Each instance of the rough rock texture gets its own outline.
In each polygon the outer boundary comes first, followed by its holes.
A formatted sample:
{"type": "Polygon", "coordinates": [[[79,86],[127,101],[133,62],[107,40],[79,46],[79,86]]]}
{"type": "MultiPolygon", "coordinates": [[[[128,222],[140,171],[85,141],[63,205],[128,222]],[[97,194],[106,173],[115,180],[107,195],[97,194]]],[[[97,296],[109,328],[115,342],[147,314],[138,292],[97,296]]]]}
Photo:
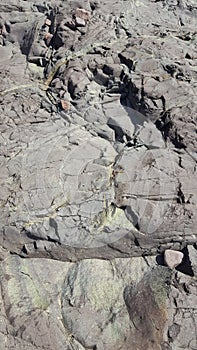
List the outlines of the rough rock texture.
{"type": "Polygon", "coordinates": [[[1,188],[0,203],[1,313],[0,334],[2,349],[32,350],[43,349],[142,350],[162,350],[197,349],[196,301],[197,231],[196,199],[197,189],[196,167],[197,65],[196,0],[92,1],[86,0],[70,1],[10,0],[8,4],[3,1],[0,5],[0,184],[1,188]],[[167,249],[183,251],[184,260],[173,272],[164,266],[163,253],[167,249]]]}

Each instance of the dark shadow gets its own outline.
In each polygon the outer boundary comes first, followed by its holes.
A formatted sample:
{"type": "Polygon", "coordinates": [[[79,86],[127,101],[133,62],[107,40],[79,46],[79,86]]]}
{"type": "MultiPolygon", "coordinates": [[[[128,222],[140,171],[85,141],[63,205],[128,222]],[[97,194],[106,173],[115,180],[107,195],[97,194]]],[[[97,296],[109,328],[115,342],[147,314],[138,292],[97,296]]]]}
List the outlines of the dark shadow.
{"type": "Polygon", "coordinates": [[[189,257],[188,251],[187,247],[186,247],[182,249],[182,254],[183,252],[184,256],[181,264],[176,267],[176,270],[190,276],[194,276],[194,275],[191,264],[189,257]]]}
{"type": "Polygon", "coordinates": [[[157,264],[162,266],[166,266],[164,260],[164,254],[160,254],[156,256],[156,260],[157,264]]]}

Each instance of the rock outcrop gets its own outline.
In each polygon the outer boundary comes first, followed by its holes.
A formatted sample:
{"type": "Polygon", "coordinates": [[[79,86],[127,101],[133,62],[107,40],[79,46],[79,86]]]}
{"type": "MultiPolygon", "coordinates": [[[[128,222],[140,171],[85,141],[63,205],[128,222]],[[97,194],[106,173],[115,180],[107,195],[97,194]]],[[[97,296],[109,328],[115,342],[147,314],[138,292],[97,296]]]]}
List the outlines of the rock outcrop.
{"type": "Polygon", "coordinates": [[[0,131],[0,176],[1,194],[0,198],[1,318],[0,338],[3,349],[30,350],[43,349],[142,350],[161,350],[196,349],[196,279],[197,219],[196,142],[197,47],[196,21],[197,9],[195,0],[127,1],[53,1],[49,2],[12,0],[7,4],[0,4],[0,131]],[[172,271],[164,265],[164,253],[166,249],[181,251],[184,256],[182,263],[172,271]]]}

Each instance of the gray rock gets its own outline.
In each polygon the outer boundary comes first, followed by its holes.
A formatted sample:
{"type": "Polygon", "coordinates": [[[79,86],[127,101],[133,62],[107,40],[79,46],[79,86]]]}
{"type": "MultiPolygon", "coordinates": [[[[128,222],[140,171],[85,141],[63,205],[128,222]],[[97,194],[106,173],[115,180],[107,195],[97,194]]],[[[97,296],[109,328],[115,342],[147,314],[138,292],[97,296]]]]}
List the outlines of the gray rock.
{"type": "Polygon", "coordinates": [[[58,0],[43,4],[39,0],[21,1],[11,0],[6,4],[0,4],[0,167],[1,205],[0,218],[1,225],[0,232],[1,285],[0,302],[0,340],[2,349],[31,350],[84,349],[161,350],[196,349],[196,230],[197,224],[196,203],[196,86],[196,5],[194,0],[168,1],[67,1],[58,0]],[[159,265],[166,249],[185,252],[183,263],[174,271],[159,265]],[[85,20],[85,27],[76,27],[73,14],[85,20]],[[62,101],[70,104],[65,110],[62,101]]]}
{"type": "Polygon", "coordinates": [[[12,47],[11,45],[9,46],[1,46],[0,49],[0,62],[4,62],[9,60],[12,56],[12,47]]]}
{"type": "Polygon", "coordinates": [[[84,19],[79,17],[76,17],[75,20],[76,26],[83,27],[87,26],[86,25],[86,23],[84,19]]]}
{"type": "Polygon", "coordinates": [[[125,135],[129,137],[130,139],[133,136],[135,127],[132,122],[127,112],[124,108],[120,103],[119,101],[115,102],[107,103],[103,105],[103,109],[107,120],[107,124],[114,130],[116,131],[116,135],[121,138],[125,135]]]}
{"type": "Polygon", "coordinates": [[[196,276],[197,274],[197,254],[196,250],[193,246],[189,245],[188,244],[187,250],[188,248],[189,259],[191,263],[193,274],[194,272],[194,276],[196,276]]]}
{"type": "Polygon", "coordinates": [[[107,343],[108,349],[118,348],[120,345],[122,349],[132,349],[131,336],[132,332],[136,327],[130,322],[126,307],[128,302],[123,299],[123,293],[126,286],[132,282],[136,275],[139,280],[143,269],[143,265],[139,259],[136,261],[128,259],[120,261],[115,259],[113,263],[96,260],[80,262],[79,265],[70,269],[65,281],[64,292],[62,296],[63,316],[65,324],[71,330],[74,335],[85,348],[96,346],[99,349],[105,349],[107,343]],[[125,274],[122,279],[119,278],[119,273],[125,274]],[[109,322],[105,325],[106,320],[112,320],[109,322]],[[123,322],[125,327],[120,326],[123,322]],[[101,330],[104,328],[104,332],[101,330]]]}
{"type": "Polygon", "coordinates": [[[197,344],[196,339],[195,329],[196,325],[196,304],[197,300],[196,293],[196,282],[192,277],[178,273],[178,275],[175,279],[176,283],[171,289],[167,303],[168,321],[166,325],[166,329],[164,333],[164,338],[167,343],[171,345],[172,349],[180,349],[184,347],[190,349],[195,349],[197,344]],[[178,314],[175,310],[179,309],[178,314]]]}

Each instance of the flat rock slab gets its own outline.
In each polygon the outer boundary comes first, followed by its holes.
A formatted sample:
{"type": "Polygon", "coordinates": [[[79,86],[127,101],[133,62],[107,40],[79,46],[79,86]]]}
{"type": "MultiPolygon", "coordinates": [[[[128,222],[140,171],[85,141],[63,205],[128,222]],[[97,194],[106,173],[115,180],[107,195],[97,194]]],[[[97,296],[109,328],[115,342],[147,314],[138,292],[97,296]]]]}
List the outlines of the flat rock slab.
{"type": "MultiPolygon", "coordinates": [[[[136,150],[132,149],[126,149],[117,163],[116,190],[115,203],[119,206],[126,206],[126,215],[133,224],[138,226],[138,229],[143,233],[154,236],[157,235],[165,235],[168,229],[168,235],[174,236],[176,231],[179,236],[188,225],[195,231],[196,219],[196,213],[193,211],[192,221],[188,222],[178,203],[182,201],[179,197],[180,184],[184,182],[186,185],[185,176],[185,169],[179,167],[179,158],[172,150],[164,148],[148,149],[145,147],[141,147],[136,150]],[[176,211],[183,217],[178,226],[173,220],[169,222],[169,218],[173,216],[176,211]]],[[[187,199],[188,192],[192,193],[191,187],[194,183],[195,175],[187,178],[187,189],[185,193],[187,199]]],[[[191,206],[188,202],[188,210],[191,211],[191,206]]]]}
{"type": "Polygon", "coordinates": [[[0,47],[0,61],[1,63],[9,60],[12,56],[12,46],[10,45],[11,46],[4,47],[0,47]]]}

